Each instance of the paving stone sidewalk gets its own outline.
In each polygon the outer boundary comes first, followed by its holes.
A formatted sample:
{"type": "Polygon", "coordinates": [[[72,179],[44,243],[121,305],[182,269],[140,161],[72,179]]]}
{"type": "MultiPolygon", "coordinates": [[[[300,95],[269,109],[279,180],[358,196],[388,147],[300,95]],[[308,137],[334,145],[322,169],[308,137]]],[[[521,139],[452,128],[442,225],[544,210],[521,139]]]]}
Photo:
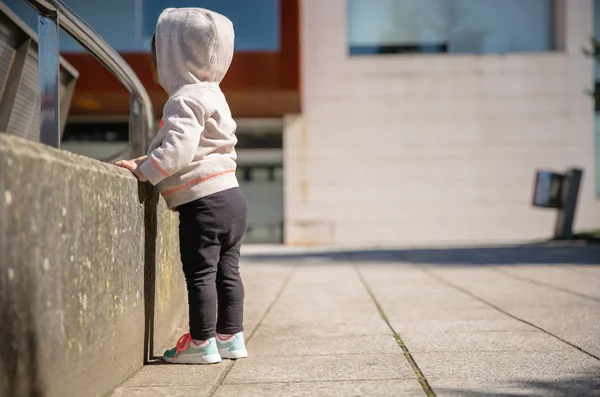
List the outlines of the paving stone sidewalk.
{"type": "Polygon", "coordinates": [[[600,245],[565,245],[422,250],[307,250],[266,247],[246,248],[242,268],[246,289],[246,317],[249,358],[210,366],[175,366],[158,363],[146,367],[116,390],[113,396],[390,396],[600,396],[600,245]]]}

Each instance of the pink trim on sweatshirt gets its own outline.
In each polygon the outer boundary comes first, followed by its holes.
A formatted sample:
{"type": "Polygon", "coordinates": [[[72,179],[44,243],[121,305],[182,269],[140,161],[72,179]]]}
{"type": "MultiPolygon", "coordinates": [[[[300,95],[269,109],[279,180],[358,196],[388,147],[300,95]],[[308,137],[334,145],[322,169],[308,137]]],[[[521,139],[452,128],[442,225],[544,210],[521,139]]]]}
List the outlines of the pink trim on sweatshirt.
{"type": "Polygon", "coordinates": [[[183,185],[173,189],[166,191],[162,193],[163,197],[171,194],[188,187],[212,178],[220,176],[229,173],[233,173],[236,171],[234,170],[227,170],[229,171],[225,171],[217,173],[204,177],[195,179],[183,185]]]}
{"type": "Polygon", "coordinates": [[[164,169],[160,167],[156,161],[155,162],[154,158],[150,157],[150,161],[164,176],[168,177],[170,176],[164,169]]]}

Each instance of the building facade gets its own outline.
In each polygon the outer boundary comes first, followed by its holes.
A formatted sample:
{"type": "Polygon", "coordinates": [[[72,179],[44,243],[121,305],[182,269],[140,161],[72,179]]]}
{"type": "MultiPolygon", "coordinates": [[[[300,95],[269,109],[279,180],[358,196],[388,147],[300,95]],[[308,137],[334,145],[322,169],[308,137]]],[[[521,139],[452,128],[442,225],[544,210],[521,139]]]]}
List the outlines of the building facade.
{"type": "Polygon", "coordinates": [[[568,167],[582,167],[585,171],[576,220],[577,230],[600,227],[600,201],[595,192],[594,108],[588,92],[593,86],[593,61],[581,51],[589,45],[593,29],[593,4],[591,0],[519,1],[468,0],[443,1],[302,0],[301,5],[301,46],[302,116],[288,119],[284,142],[286,242],[294,244],[448,244],[526,241],[550,237],[556,213],[531,207],[535,170],[544,169],[563,171],[568,167]],[[402,27],[400,21],[418,21],[417,26],[402,27]],[[368,12],[375,4],[383,9],[368,12]]]}
{"type": "MultiPolygon", "coordinates": [[[[556,213],[531,206],[536,169],[563,171],[572,166],[585,169],[575,227],[579,230],[600,227],[600,139],[594,139],[594,104],[588,92],[594,88],[594,62],[581,50],[590,46],[590,37],[600,30],[599,0],[174,0],[67,0],[134,68],[148,88],[159,118],[166,96],[150,77],[149,41],[159,12],[166,7],[197,6],[211,8],[228,16],[236,27],[236,55],[223,87],[240,128],[240,180],[250,203],[251,225],[249,241],[331,245],[407,245],[500,243],[548,238],[552,233],[556,213]]],[[[97,154],[102,140],[126,141],[129,96],[116,80],[74,42],[62,36],[62,55],[81,72],[70,115],[70,129],[63,147],[97,154]]],[[[35,26],[35,17],[20,0],[6,0],[28,22],[35,26]]]]}

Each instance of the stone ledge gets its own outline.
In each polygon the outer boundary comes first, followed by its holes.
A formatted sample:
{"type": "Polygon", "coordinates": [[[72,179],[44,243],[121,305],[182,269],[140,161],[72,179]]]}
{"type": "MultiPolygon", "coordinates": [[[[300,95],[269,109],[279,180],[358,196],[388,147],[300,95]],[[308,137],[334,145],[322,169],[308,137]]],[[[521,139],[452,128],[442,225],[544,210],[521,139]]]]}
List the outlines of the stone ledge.
{"type": "Polygon", "coordinates": [[[0,341],[0,395],[30,395],[61,396],[105,395],[140,368],[146,360],[172,336],[186,312],[186,294],[179,262],[176,215],[169,211],[153,186],[140,183],[127,171],[114,166],[0,133],[0,341]]]}

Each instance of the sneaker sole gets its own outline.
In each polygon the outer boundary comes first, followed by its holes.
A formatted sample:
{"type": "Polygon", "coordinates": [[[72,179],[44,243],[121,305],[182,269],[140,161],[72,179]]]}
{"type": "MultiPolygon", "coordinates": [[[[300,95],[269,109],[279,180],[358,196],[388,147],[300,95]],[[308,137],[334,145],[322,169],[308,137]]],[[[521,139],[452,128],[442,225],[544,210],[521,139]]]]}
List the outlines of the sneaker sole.
{"type": "Polygon", "coordinates": [[[222,357],[218,354],[209,355],[193,354],[186,354],[182,355],[178,355],[175,359],[163,356],[163,360],[169,363],[180,364],[201,364],[199,365],[208,364],[215,364],[221,362],[222,357]]]}
{"type": "Polygon", "coordinates": [[[227,349],[222,349],[224,350],[219,350],[220,356],[225,359],[234,359],[232,360],[238,359],[245,358],[249,355],[246,349],[238,350],[234,351],[230,351],[227,349]]]}

